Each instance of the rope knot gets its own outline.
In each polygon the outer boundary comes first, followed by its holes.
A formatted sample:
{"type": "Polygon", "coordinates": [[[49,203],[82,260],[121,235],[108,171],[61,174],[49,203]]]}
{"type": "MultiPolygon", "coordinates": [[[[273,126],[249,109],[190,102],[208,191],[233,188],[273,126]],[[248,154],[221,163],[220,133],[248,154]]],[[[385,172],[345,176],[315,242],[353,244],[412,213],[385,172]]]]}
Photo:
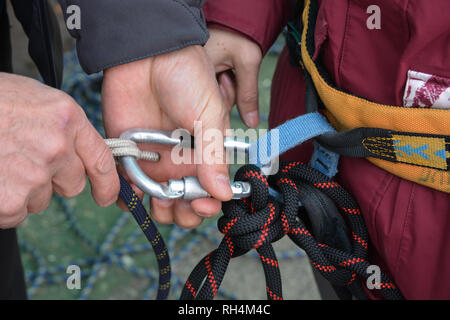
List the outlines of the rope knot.
{"type": "Polygon", "coordinates": [[[248,250],[255,249],[278,240],[284,236],[279,204],[269,196],[269,184],[266,176],[262,175],[259,168],[252,165],[242,167],[236,174],[235,181],[248,181],[252,187],[252,193],[251,197],[237,201],[232,201],[224,203],[222,208],[224,214],[218,221],[218,227],[221,232],[226,235],[235,246],[241,250],[234,251],[234,254],[247,252],[248,250]]]}
{"type": "MultiPolygon", "coordinates": [[[[235,181],[248,181],[252,187],[252,195],[246,199],[235,200],[224,203],[222,207],[223,215],[218,221],[218,228],[225,235],[218,248],[206,256],[195,268],[191,274],[182,294],[182,299],[212,299],[217,292],[231,259],[247,253],[249,250],[256,249],[263,267],[267,285],[267,298],[275,300],[282,299],[282,290],[281,277],[277,259],[272,243],[287,235],[298,246],[306,252],[313,266],[328,280],[344,298],[356,297],[362,299],[366,298],[362,285],[358,278],[368,279],[367,269],[370,265],[367,260],[368,236],[364,220],[356,202],[341,186],[318,171],[305,164],[299,162],[281,163],[279,173],[268,178],[262,174],[258,167],[251,165],[244,166],[236,173],[235,181]],[[268,190],[271,186],[281,195],[281,199],[272,197],[268,190]],[[348,239],[346,225],[350,228],[352,238],[348,239]],[[343,235],[347,241],[342,241],[343,235]]],[[[380,292],[388,299],[402,299],[401,293],[383,272],[381,273],[380,292]]]]}

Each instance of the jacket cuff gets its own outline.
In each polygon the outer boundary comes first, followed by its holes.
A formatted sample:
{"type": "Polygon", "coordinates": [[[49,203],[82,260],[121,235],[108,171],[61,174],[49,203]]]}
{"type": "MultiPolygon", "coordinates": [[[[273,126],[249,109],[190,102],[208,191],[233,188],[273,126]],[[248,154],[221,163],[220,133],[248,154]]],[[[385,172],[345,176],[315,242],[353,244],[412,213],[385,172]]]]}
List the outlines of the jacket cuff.
{"type": "Polygon", "coordinates": [[[208,0],[203,8],[206,20],[209,25],[220,26],[237,31],[245,35],[257,43],[261,48],[263,54],[266,54],[277,38],[289,19],[289,11],[291,4],[291,0],[208,0]]]}
{"type": "Polygon", "coordinates": [[[114,66],[178,50],[191,45],[204,45],[208,39],[209,35],[201,8],[204,0],[68,0],[59,0],[67,19],[71,16],[67,12],[67,7],[73,5],[79,6],[81,15],[81,27],[77,30],[68,30],[77,40],[77,48],[80,64],[88,74],[95,73],[114,66]]]}

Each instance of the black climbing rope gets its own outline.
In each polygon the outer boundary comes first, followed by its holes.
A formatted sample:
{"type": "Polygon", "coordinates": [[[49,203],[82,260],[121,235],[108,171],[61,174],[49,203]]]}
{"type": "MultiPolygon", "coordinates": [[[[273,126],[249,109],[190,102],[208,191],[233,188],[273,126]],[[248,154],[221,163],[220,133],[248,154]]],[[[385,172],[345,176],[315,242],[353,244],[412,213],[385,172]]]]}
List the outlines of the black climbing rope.
{"type": "Polygon", "coordinates": [[[120,181],[120,196],[125,203],[148,240],[151,244],[158,262],[159,274],[159,285],[156,300],[162,300],[167,299],[170,289],[171,268],[168,250],[161,235],[150,217],[146,211],[141,201],[129,184],[121,175],[119,175],[120,181]]]}
{"type": "MultiPolygon", "coordinates": [[[[268,300],[282,300],[282,285],[278,262],[272,244],[286,235],[307,253],[313,266],[335,287],[345,288],[358,299],[367,299],[361,284],[361,279],[366,279],[371,275],[366,272],[370,264],[367,260],[368,243],[369,239],[364,220],[357,204],[348,192],[337,183],[311,167],[299,162],[280,163],[279,173],[269,178],[262,175],[258,167],[251,165],[244,166],[237,173],[235,179],[239,181],[249,181],[252,186],[252,194],[250,198],[230,201],[223,204],[223,215],[218,222],[218,226],[224,237],[219,246],[200,261],[191,273],[181,294],[181,299],[213,299],[221,284],[231,258],[240,256],[253,249],[257,250],[264,270],[268,300]],[[349,228],[350,241],[348,246],[337,245],[327,237],[319,240],[315,237],[311,223],[315,217],[308,217],[308,196],[319,193],[321,197],[332,201],[322,201],[330,210],[330,204],[341,213],[349,228]],[[283,196],[283,202],[279,202],[269,194],[269,187],[275,188],[283,196]],[[299,201],[303,202],[305,207],[300,206],[299,201]],[[313,186],[314,192],[309,190],[313,186]]],[[[403,299],[402,294],[396,286],[385,274],[381,273],[380,281],[374,284],[386,299],[403,299]]]]}

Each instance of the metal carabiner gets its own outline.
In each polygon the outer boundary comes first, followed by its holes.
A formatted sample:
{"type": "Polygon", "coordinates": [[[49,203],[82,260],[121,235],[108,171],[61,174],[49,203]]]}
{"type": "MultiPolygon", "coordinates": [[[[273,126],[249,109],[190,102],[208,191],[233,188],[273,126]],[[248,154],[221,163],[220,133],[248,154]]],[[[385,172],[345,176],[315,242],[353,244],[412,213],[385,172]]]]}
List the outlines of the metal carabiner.
{"type": "MultiPolygon", "coordinates": [[[[132,182],[143,191],[153,197],[164,200],[176,199],[181,198],[187,200],[191,200],[208,197],[211,197],[201,185],[197,177],[184,177],[180,180],[170,179],[167,185],[160,184],[154,181],[147,176],[138,165],[136,158],[129,156],[124,156],[119,160],[132,182]]],[[[194,146],[187,143],[184,138],[174,136],[171,131],[144,129],[137,128],[126,131],[120,135],[121,139],[131,140],[137,143],[151,143],[172,146],[194,146]]],[[[247,182],[238,182],[231,183],[231,188],[233,192],[233,199],[247,198],[251,193],[251,185],[247,182]]],[[[247,152],[250,144],[244,141],[233,139],[226,139],[224,145],[226,151],[231,149],[243,152],[247,152]]],[[[191,143],[193,141],[191,136],[191,143]]]]}

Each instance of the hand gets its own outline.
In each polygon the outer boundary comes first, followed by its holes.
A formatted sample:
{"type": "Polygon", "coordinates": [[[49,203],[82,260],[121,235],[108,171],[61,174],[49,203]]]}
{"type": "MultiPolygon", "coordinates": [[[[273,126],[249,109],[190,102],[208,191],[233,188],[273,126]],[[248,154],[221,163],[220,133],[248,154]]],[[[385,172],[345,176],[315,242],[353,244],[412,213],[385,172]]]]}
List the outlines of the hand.
{"type": "MultiPolygon", "coordinates": [[[[117,137],[123,132],[131,128],[145,128],[171,130],[182,127],[194,135],[194,121],[200,121],[203,134],[209,129],[218,129],[223,134],[229,126],[229,112],[223,103],[212,66],[201,46],[192,46],[177,51],[118,66],[105,70],[102,91],[103,113],[106,132],[108,137],[117,137]]],[[[171,148],[164,146],[155,146],[151,148],[142,144],[141,148],[159,152],[162,160],[158,163],[140,162],[140,166],[152,180],[164,183],[169,179],[179,179],[184,176],[198,176],[200,183],[214,197],[210,199],[200,199],[190,202],[182,200],[166,200],[151,199],[151,213],[156,222],[169,224],[174,222],[182,228],[193,228],[201,224],[203,218],[215,216],[221,210],[221,201],[229,201],[232,196],[227,165],[204,162],[196,165],[176,165],[171,160],[171,148]]],[[[205,141],[203,136],[195,136],[195,145],[203,145],[202,149],[194,152],[202,152],[212,144],[205,141]]],[[[217,150],[223,150],[223,141],[214,141],[217,150]]],[[[133,189],[142,197],[142,192],[132,185],[133,189]]]]}
{"type": "Polygon", "coordinates": [[[65,197],[75,197],[85,188],[87,174],[91,183],[93,197],[100,206],[108,206],[116,201],[119,191],[119,180],[112,155],[101,137],[87,119],[83,111],[72,98],[61,91],[46,86],[32,79],[0,72],[0,139],[1,143],[0,154],[0,229],[14,228],[24,221],[28,213],[39,213],[48,207],[53,191],[65,197]]]}
{"type": "Polygon", "coordinates": [[[254,42],[242,35],[238,33],[215,28],[210,28],[210,38],[205,47],[206,51],[214,66],[217,74],[220,88],[223,96],[229,109],[236,103],[241,117],[247,126],[254,128],[259,125],[258,85],[258,75],[263,56],[260,47],[254,42]]]}

